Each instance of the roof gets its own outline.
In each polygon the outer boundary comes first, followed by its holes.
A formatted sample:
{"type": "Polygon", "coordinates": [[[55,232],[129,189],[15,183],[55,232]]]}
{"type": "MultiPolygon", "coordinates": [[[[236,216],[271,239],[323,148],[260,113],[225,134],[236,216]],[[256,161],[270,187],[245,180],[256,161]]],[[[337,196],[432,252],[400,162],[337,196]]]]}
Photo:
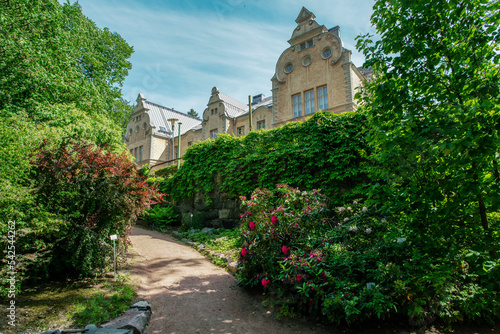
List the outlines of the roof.
{"type": "Polygon", "coordinates": [[[178,136],[178,123],[181,122],[181,135],[190,130],[199,126],[201,127],[201,120],[170,108],[165,107],[158,104],[147,101],[141,92],[138,97],[138,103],[141,102],[143,107],[150,118],[150,125],[155,128],[153,133],[156,135],[171,137],[172,135],[172,125],[169,119],[178,119],[175,123],[173,135],[178,136]]]}
{"type": "Polygon", "coordinates": [[[225,109],[227,116],[231,117],[235,117],[246,112],[248,112],[248,106],[245,104],[241,102],[222,93],[219,93],[219,96],[223,103],[225,107],[225,109]]]}

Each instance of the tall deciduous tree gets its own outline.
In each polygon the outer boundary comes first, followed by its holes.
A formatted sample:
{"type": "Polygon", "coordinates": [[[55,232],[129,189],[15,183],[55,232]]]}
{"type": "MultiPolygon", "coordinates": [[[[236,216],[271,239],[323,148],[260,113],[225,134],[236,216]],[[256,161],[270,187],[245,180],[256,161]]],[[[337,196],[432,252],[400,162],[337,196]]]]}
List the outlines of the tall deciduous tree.
{"type": "Polygon", "coordinates": [[[27,110],[33,117],[38,116],[35,111],[39,105],[66,104],[74,103],[78,108],[91,112],[105,112],[112,118],[117,117],[116,123],[121,123],[122,115],[116,115],[116,105],[121,97],[121,86],[132,65],[128,60],[134,50],[118,34],[96,27],[94,23],[82,14],[79,3],[60,5],[57,0],[19,0],[0,2],[0,80],[0,109],[9,109],[16,114],[21,108],[27,110]]]}
{"type": "Polygon", "coordinates": [[[372,21],[380,37],[364,36],[357,41],[366,58],[365,66],[374,68],[374,78],[366,87],[363,97],[371,126],[370,138],[373,145],[379,148],[375,158],[381,167],[379,171],[389,182],[385,189],[390,209],[396,213],[405,212],[414,226],[418,228],[423,243],[426,237],[433,244],[440,238],[451,243],[466,240],[471,233],[488,238],[485,247],[493,256],[495,243],[489,215],[500,210],[500,176],[498,167],[500,136],[500,2],[481,0],[436,0],[430,1],[380,0],[375,3],[372,21]]]}

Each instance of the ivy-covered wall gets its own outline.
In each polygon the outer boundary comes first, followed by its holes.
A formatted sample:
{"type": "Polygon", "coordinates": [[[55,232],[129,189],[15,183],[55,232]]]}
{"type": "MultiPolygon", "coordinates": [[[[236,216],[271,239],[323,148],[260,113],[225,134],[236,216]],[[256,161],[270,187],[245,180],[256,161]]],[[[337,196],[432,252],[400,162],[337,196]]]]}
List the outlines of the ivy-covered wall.
{"type": "Polygon", "coordinates": [[[183,157],[184,161],[181,168],[172,176],[161,183],[160,188],[163,192],[169,194],[176,203],[193,201],[200,194],[206,196],[207,204],[211,205],[210,194],[223,193],[234,197],[249,196],[256,187],[265,188],[272,187],[279,183],[287,183],[302,190],[319,189],[327,195],[333,205],[364,196],[364,186],[369,182],[368,174],[367,148],[364,137],[365,115],[358,112],[346,113],[339,115],[319,111],[307,121],[290,123],[278,128],[264,131],[255,131],[244,137],[237,137],[222,135],[214,140],[203,141],[192,146],[183,157]]]}

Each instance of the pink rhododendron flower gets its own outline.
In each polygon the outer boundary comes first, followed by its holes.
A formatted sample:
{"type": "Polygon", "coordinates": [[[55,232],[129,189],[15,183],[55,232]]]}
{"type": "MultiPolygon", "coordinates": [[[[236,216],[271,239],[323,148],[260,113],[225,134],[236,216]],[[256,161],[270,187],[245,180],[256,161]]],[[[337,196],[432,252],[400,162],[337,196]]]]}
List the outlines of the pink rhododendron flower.
{"type": "Polygon", "coordinates": [[[270,281],[269,279],[263,278],[261,282],[264,287],[268,287],[266,286],[268,285],[270,281]]]}
{"type": "Polygon", "coordinates": [[[338,211],[341,212],[345,211],[345,207],[338,207],[338,211]]]}
{"type": "Polygon", "coordinates": [[[276,216],[272,216],[271,219],[272,224],[276,224],[278,220],[276,216]]]}
{"type": "Polygon", "coordinates": [[[289,247],[285,245],[282,247],[282,252],[285,254],[287,254],[290,248],[291,247],[289,247]]]}
{"type": "Polygon", "coordinates": [[[256,226],[256,223],[252,221],[249,223],[249,228],[252,230],[254,230],[256,226]]]}
{"type": "Polygon", "coordinates": [[[241,255],[244,257],[247,255],[249,251],[247,250],[249,249],[243,248],[241,251],[241,255]]]}

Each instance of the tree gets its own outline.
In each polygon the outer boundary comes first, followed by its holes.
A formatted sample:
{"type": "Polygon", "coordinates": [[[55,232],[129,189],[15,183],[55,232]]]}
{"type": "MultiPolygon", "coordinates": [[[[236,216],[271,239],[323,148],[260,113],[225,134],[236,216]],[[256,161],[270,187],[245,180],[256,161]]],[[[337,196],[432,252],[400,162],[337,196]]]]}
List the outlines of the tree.
{"type": "Polygon", "coordinates": [[[187,114],[187,115],[195,118],[199,118],[199,116],[197,112],[195,110],[191,108],[187,114]]]}
{"type": "Polygon", "coordinates": [[[3,1],[0,5],[0,76],[0,108],[15,113],[25,109],[32,118],[38,118],[38,106],[66,103],[72,103],[89,113],[107,113],[112,118],[114,109],[121,96],[121,85],[131,66],[128,60],[133,50],[117,33],[113,33],[106,29],[98,29],[93,22],[84,16],[78,3],[60,5],[57,0],[21,0],[17,1],[3,1]]]}
{"type": "Polygon", "coordinates": [[[500,210],[500,178],[498,166],[500,137],[500,1],[472,0],[436,1],[380,0],[375,3],[372,21],[380,36],[376,40],[367,35],[359,38],[358,47],[366,57],[365,65],[374,68],[374,79],[367,85],[362,97],[369,119],[371,144],[378,149],[374,157],[380,168],[376,171],[387,180],[385,187],[378,187],[377,199],[386,203],[385,209],[399,216],[405,216],[415,244],[436,256],[451,257],[457,255],[460,248],[480,253],[476,264],[478,272],[496,263],[495,247],[498,243],[498,221],[490,218],[500,210]],[[485,250],[489,251],[490,258],[482,257],[485,250]]]}

